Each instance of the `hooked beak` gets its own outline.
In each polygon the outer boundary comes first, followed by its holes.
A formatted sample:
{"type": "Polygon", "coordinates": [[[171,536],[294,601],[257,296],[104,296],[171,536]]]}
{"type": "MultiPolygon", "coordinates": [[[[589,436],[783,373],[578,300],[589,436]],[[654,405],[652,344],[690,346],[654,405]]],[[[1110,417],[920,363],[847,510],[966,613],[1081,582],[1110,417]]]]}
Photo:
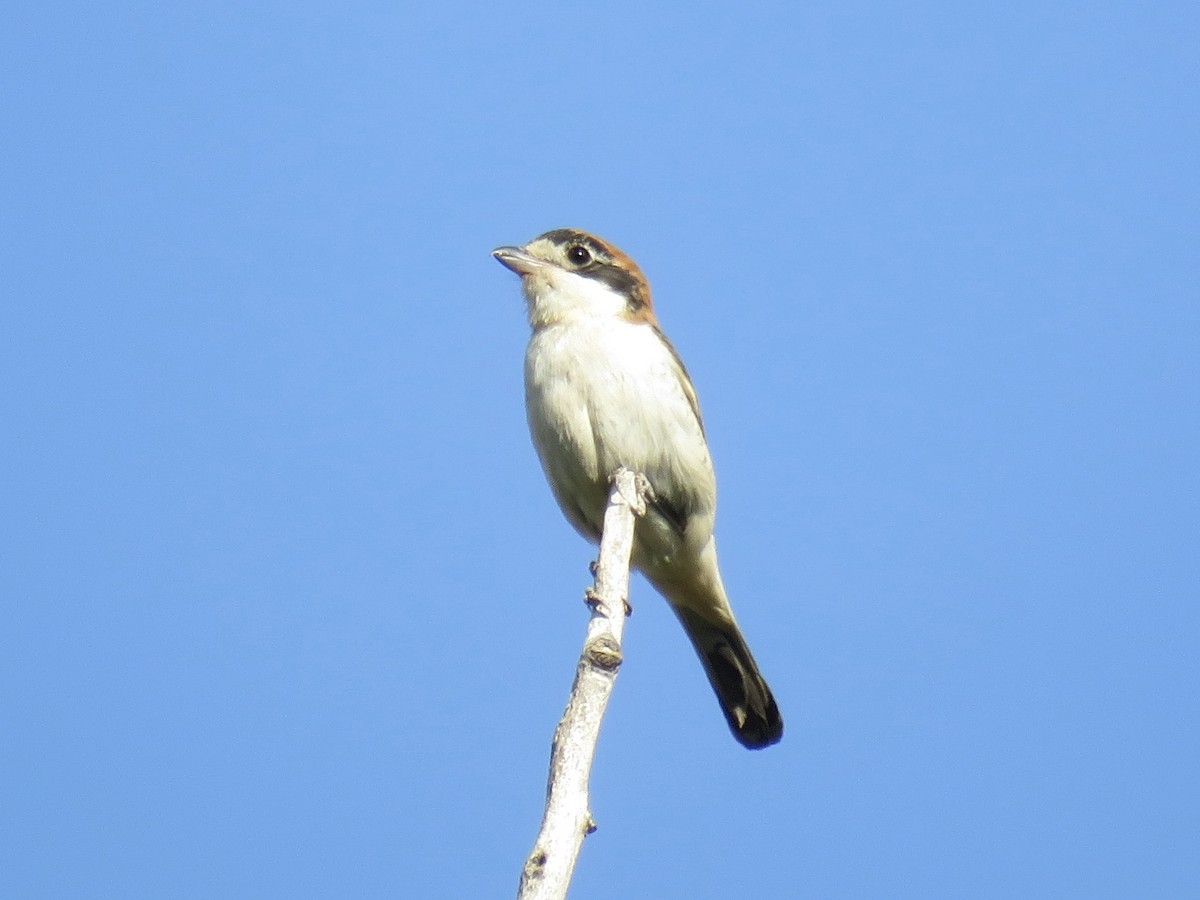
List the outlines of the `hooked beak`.
{"type": "Polygon", "coordinates": [[[493,250],[492,254],[502,265],[521,276],[530,274],[546,265],[543,261],[531,255],[521,248],[512,246],[503,246],[493,250]]]}

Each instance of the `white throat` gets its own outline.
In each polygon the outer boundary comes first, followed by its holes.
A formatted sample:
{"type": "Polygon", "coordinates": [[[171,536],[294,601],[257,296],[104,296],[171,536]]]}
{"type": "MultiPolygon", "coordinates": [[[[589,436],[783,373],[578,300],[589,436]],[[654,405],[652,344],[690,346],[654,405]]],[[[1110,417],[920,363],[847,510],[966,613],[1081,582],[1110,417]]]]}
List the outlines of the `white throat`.
{"type": "Polygon", "coordinates": [[[608,319],[620,317],[628,310],[627,298],[603,282],[555,267],[547,267],[527,275],[523,280],[523,290],[527,303],[528,318],[533,328],[588,319],[608,319]]]}

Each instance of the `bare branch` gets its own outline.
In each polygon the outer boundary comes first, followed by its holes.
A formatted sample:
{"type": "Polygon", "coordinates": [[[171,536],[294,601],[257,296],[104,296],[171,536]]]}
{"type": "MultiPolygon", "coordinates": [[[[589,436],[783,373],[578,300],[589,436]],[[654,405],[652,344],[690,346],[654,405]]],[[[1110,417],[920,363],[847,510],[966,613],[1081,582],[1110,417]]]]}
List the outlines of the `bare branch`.
{"type": "Polygon", "coordinates": [[[613,476],[597,562],[594,568],[595,580],[585,598],[593,611],[566,710],[556,729],[552,745],[546,804],[541,828],[521,877],[518,900],[561,900],[565,899],[583,838],[597,828],[590,814],[588,784],[600,727],[622,658],[621,641],[628,606],[629,570],[636,516],[644,514],[648,484],[642,475],[622,468],[613,476]]]}

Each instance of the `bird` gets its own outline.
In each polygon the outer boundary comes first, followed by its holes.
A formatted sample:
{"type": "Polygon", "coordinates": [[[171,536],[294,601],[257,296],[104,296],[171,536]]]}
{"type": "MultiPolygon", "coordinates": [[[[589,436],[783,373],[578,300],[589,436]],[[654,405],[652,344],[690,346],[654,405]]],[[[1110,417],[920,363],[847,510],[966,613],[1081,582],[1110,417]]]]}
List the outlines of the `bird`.
{"type": "Polygon", "coordinates": [[[599,543],[611,476],[621,467],[642,473],[650,487],[647,511],[636,524],[632,562],[669,604],[694,647],[735,739],[750,750],[777,744],[783,733],[782,717],[736,620],[719,571],[715,538],[716,482],[696,393],[683,361],[658,324],[648,281],[637,263],[611,243],[579,229],[561,228],[546,232],[522,246],[501,246],[492,251],[494,258],[520,277],[531,333],[524,360],[525,404],[532,441],[555,499],[569,523],[590,542],[599,543]]]}

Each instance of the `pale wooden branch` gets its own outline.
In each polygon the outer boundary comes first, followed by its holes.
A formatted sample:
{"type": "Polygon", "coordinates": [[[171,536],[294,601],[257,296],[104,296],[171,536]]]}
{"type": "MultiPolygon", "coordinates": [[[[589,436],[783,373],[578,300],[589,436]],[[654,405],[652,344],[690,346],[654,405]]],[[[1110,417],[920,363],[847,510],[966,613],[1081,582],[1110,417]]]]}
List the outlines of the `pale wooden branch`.
{"type": "Polygon", "coordinates": [[[590,813],[588,784],[600,726],[622,660],[621,641],[628,606],[629,572],[635,517],[644,514],[648,484],[642,475],[622,468],[615,474],[605,514],[594,583],[586,597],[592,613],[566,710],[556,729],[552,745],[546,804],[541,828],[521,877],[517,900],[561,900],[565,898],[584,837],[596,829],[590,813]]]}

